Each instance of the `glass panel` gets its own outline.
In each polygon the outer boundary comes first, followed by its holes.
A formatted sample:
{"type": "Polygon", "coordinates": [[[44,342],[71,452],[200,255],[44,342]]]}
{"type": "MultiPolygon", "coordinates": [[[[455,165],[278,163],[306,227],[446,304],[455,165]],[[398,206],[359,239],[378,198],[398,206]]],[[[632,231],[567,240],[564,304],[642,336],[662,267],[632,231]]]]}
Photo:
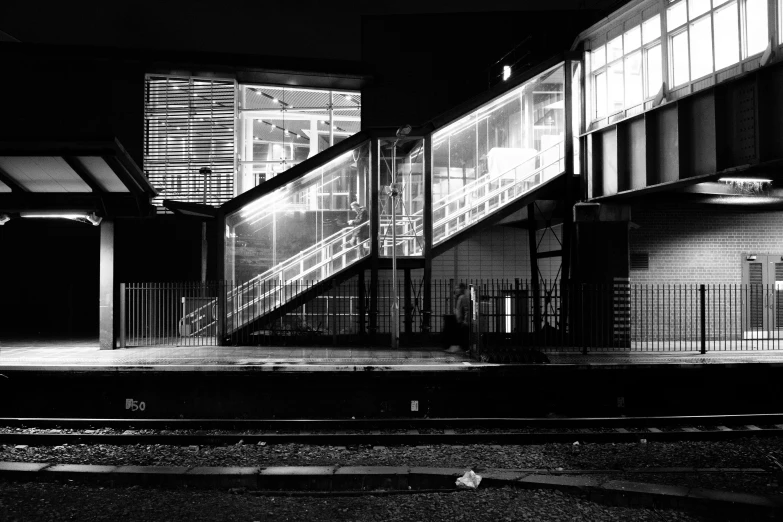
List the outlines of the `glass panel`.
{"type": "Polygon", "coordinates": [[[579,136],[583,131],[583,127],[581,117],[582,113],[581,98],[581,62],[572,62],[572,74],[571,89],[572,93],[571,104],[571,111],[574,154],[574,159],[573,164],[574,174],[578,174],[581,172],[580,167],[580,143],[579,136]]]}
{"type": "Polygon", "coordinates": [[[594,70],[604,66],[606,62],[606,49],[603,45],[591,52],[591,59],[593,71],[594,70]]]}
{"type": "Polygon", "coordinates": [[[710,0],[688,0],[688,10],[689,20],[693,20],[710,10],[711,6],[710,0]]]}
{"type": "Polygon", "coordinates": [[[768,44],[767,0],[746,0],[745,6],[746,12],[747,57],[764,51],[768,44]]]}
{"type": "Polygon", "coordinates": [[[687,20],[686,4],[685,0],[683,0],[673,5],[667,9],[666,25],[669,32],[684,24],[687,20]]]}
{"type": "Polygon", "coordinates": [[[671,56],[673,77],[672,81],[674,87],[688,82],[690,78],[689,73],[688,46],[688,34],[686,30],[670,38],[671,39],[671,56]]]}
{"type": "Polygon", "coordinates": [[[609,66],[607,79],[608,101],[608,113],[612,114],[622,110],[624,107],[624,89],[623,66],[623,62],[619,61],[609,66]]]}
{"type": "Polygon", "coordinates": [[[637,26],[625,32],[624,39],[624,52],[627,54],[634,50],[638,49],[641,45],[641,27],[637,26]]]}
{"type": "Polygon", "coordinates": [[[432,179],[433,214],[433,242],[437,244],[477,222],[563,171],[564,140],[564,68],[561,64],[486,104],[477,110],[433,134],[432,179]]]}
{"type": "Polygon", "coordinates": [[[595,89],[596,97],[595,101],[596,113],[596,118],[604,118],[607,114],[607,96],[606,73],[601,73],[595,76],[595,89]]]}
{"type": "Polygon", "coordinates": [[[391,257],[396,243],[396,255],[406,257],[423,255],[424,169],[423,139],[396,140],[379,140],[379,185],[380,189],[379,200],[379,254],[383,257],[391,257]],[[390,187],[392,183],[397,195],[392,199],[390,187]],[[392,207],[393,200],[395,204],[394,213],[392,207]]]}
{"type": "Polygon", "coordinates": [[[659,91],[663,81],[663,77],[661,53],[661,44],[651,47],[646,50],[646,68],[647,90],[647,97],[654,97],[659,91]]]}
{"type": "Polygon", "coordinates": [[[623,47],[622,36],[619,36],[608,42],[607,47],[607,62],[610,62],[619,58],[623,57],[623,47]]]}
{"type": "Polygon", "coordinates": [[[697,79],[713,72],[712,53],[713,48],[712,43],[711,17],[704,17],[690,25],[690,50],[691,72],[691,79],[697,79]]]}
{"type": "Polygon", "coordinates": [[[714,33],[719,36],[715,41],[715,65],[717,71],[738,62],[740,54],[737,1],[732,3],[714,12],[714,33]]]}
{"type": "MultiPolygon", "coordinates": [[[[304,175],[272,192],[262,196],[226,217],[225,246],[225,279],[240,284],[250,284],[242,288],[256,287],[253,291],[268,295],[258,285],[268,288],[292,282],[308,283],[320,281],[370,254],[369,215],[350,205],[355,202],[367,210],[369,202],[369,141],[361,146],[304,175]]],[[[259,306],[268,307],[280,303],[283,296],[270,294],[262,300],[253,301],[259,306]]],[[[242,289],[238,294],[229,298],[239,300],[247,298],[242,289]]]]}
{"type": "Polygon", "coordinates": [[[646,21],[642,25],[642,32],[643,44],[649,43],[659,38],[661,34],[660,29],[660,15],[656,15],[650,19],[646,21]]]}
{"type": "Polygon", "coordinates": [[[625,97],[627,108],[641,103],[643,98],[643,93],[641,59],[641,50],[627,56],[625,60],[625,97]]]}
{"type": "Polygon", "coordinates": [[[680,1],[682,2],[678,2],[666,10],[666,30],[670,32],[679,27],[683,24],[688,21],[688,14],[685,5],[685,0],[680,1]]]}
{"type": "Polygon", "coordinates": [[[257,85],[241,85],[240,90],[240,105],[239,146],[240,166],[237,185],[237,194],[244,192],[356,133],[360,130],[361,98],[360,93],[257,85]]]}

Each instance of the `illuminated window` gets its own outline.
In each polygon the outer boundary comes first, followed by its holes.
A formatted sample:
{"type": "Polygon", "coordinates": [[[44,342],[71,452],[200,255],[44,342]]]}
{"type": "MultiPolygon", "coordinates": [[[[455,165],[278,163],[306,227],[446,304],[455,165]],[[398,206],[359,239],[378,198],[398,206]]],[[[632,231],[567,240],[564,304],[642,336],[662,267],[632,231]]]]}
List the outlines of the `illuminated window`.
{"type": "Polygon", "coordinates": [[[673,78],[671,83],[675,86],[683,84],[689,81],[689,62],[688,35],[687,31],[683,31],[671,37],[670,46],[672,69],[673,78]]]}
{"type": "Polygon", "coordinates": [[[645,45],[659,39],[661,34],[660,29],[660,17],[661,16],[657,15],[652,18],[646,21],[642,25],[642,43],[645,45]]]}
{"type": "Polygon", "coordinates": [[[641,24],[628,28],[625,32],[592,51],[589,56],[592,67],[590,76],[593,93],[593,117],[597,119],[606,117],[626,109],[640,105],[644,100],[658,93],[662,79],[660,48],[661,26],[661,15],[656,15],[641,24]],[[652,65],[656,69],[647,71],[652,65]]]}
{"type": "Polygon", "coordinates": [[[717,71],[736,63],[739,61],[739,35],[738,12],[737,2],[734,1],[715,11],[713,16],[714,24],[714,33],[721,36],[715,39],[715,67],[717,71]]]}
{"type": "Polygon", "coordinates": [[[745,10],[744,14],[745,38],[745,52],[742,57],[748,57],[763,52],[766,48],[768,44],[768,33],[767,0],[745,0],[744,4],[745,10]]]}
{"type": "Polygon", "coordinates": [[[601,72],[595,76],[595,88],[596,98],[595,102],[596,112],[596,117],[601,118],[607,116],[607,95],[606,76],[606,72],[601,72]]]}
{"type": "Polygon", "coordinates": [[[713,72],[712,53],[712,36],[711,17],[705,16],[690,24],[690,53],[691,79],[697,79],[713,72]]]}
{"type": "Polygon", "coordinates": [[[646,60],[645,67],[647,83],[647,89],[646,93],[647,97],[655,96],[660,89],[663,81],[662,61],[661,52],[661,46],[659,42],[658,44],[646,49],[645,54],[646,60]]]}
{"type": "Polygon", "coordinates": [[[361,120],[361,94],[356,92],[260,85],[240,85],[239,90],[238,150],[239,154],[239,168],[235,190],[236,194],[241,194],[351,136],[360,130],[361,120]]]}
{"type": "Polygon", "coordinates": [[[626,105],[631,106],[636,105],[642,102],[643,98],[642,67],[642,55],[641,51],[637,51],[625,57],[625,97],[626,105]]]}
{"type": "Polygon", "coordinates": [[[768,26],[768,5],[766,0],[684,0],[680,0],[668,7],[666,19],[670,45],[670,72],[673,86],[681,85],[733,65],[744,59],[763,52],[767,47],[769,35],[768,26]]]}
{"type": "Polygon", "coordinates": [[[609,65],[608,70],[607,81],[608,109],[610,114],[620,111],[624,108],[624,90],[623,67],[623,61],[619,60],[609,65]]]}

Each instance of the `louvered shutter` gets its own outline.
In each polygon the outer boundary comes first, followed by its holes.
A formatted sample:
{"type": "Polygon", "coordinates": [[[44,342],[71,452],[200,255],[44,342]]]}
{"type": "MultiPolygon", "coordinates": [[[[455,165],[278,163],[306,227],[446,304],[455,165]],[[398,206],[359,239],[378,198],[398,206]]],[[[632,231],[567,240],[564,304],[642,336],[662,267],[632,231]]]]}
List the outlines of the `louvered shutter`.
{"type": "Polygon", "coordinates": [[[777,328],[783,327],[783,291],[778,290],[778,283],[783,282],[783,263],[775,263],[775,299],[776,303],[775,312],[775,317],[776,321],[775,326],[777,328]]]}
{"type": "Polygon", "coordinates": [[[763,294],[764,290],[763,285],[763,271],[764,265],[761,263],[749,263],[749,272],[750,316],[750,328],[763,328],[763,294]]]}
{"type": "Polygon", "coordinates": [[[217,207],[234,196],[236,87],[234,80],[220,80],[185,77],[147,76],[146,80],[145,107],[145,144],[144,169],[149,181],[162,193],[152,202],[161,208],[163,199],[209,204],[217,207]],[[206,178],[199,171],[204,167],[209,167],[213,173],[206,178]]]}

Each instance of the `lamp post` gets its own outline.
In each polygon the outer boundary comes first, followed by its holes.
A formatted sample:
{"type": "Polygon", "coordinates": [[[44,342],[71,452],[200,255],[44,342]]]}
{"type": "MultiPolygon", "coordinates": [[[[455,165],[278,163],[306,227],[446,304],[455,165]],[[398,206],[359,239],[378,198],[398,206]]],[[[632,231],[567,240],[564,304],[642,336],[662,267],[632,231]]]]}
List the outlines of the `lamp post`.
{"type": "Polygon", "coordinates": [[[388,188],[388,193],[391,198],[392,208],[392,283],[393,299],[391,308],[392,320],[391,319],[392,333],[391,348],[396,350],[399,346],[399,298],[397,285],[396,218],[396,213],[397,199],[399,196],[399,188],[396,182],[396,147],[398,142],[409,134],[412,129],[410,125],[405,125],[396,130],[396,137],[392,147],[392,163],[391,182],[388,188]]]}
{"type": "MultiPolygon", "coordinates": [[[[206,221],[202,221],[202,225],[201,257],[201,279],[202,283],[206,283],[207,261],[207,244],[206,225],[206,221]]],[[[212,175],[212,170],[208,167],[202,167],[199,172],[204,176],[203,197],[203,204],[206,205],[207,199],[208,177],[212,175]]]]}

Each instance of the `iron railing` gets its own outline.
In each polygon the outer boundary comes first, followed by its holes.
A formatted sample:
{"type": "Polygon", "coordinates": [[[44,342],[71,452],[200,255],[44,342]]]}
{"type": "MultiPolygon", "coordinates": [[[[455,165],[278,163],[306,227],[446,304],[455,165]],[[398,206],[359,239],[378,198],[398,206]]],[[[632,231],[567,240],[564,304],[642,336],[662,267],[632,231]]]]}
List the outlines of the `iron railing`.
{"type": "MultiPolygon", "coordinates": [[[[691,352],[783,349],[783,291],[774,286],[726,284],[630,284],[621,281],[610,284],[563,284],[541,281],[537,286],[523,280],[494,280],[490,281],[468,281],[472,295],[471,341],[477,354],[499,350],[590,351],[691,352]]],[[[363,278],[356,276],[342,282],[299,281],[292,283],[265,281],[235,285],[229,282],[123,284],[121,291],[121,342],[122,346],[161,345],[387,345],[390,338],[393,294],[391,280],[380,280],[376,286],[377,306],[373,309],[366,271],[363,278]],[[281,309],[294,296],[300,301],[281,309]]],[[[455,280],[433,280],[430,286],[431,310],[424,310],[424,284],[420,278],[401,278],[396,292],[400,300],[400,337],[402,345],[438,346],[454,302],[455,280]]]]}

